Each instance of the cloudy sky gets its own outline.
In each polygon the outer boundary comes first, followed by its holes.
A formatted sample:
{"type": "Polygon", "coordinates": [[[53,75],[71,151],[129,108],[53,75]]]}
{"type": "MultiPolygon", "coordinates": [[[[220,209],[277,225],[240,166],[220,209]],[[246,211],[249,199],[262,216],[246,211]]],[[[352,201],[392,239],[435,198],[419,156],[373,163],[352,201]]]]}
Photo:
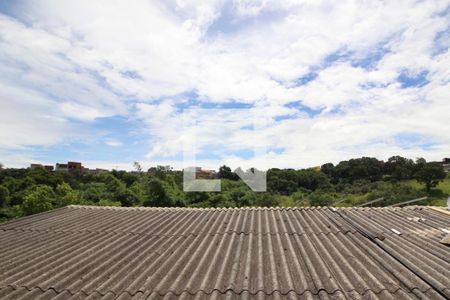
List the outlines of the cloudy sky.
{"type": "Polygon", "coordinates": [[[27,166],[31,162],[51,163],[78,159],[90,167],[130,169],[134,160],[146,167],[164,163],[180,168],[185,146],[196,143],[198,165],[217,168],[223,162],[233,166],[251,164],[261,168],[274,167],[308,167],[365,155],[384,159],[397,154],[413,158],[424,157],[429,160],[439,160],[450,154],[450,1],[245,1],[82,1],[1,1],[0,6],[0,162],[9,167],[27,166]]]}

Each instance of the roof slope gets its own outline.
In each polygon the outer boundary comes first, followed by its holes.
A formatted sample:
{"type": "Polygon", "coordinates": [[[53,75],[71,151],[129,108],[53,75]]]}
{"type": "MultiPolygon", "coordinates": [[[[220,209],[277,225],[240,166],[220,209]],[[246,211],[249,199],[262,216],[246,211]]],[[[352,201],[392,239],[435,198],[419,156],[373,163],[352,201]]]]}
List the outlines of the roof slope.
{"type": "Polygon", "coordinates": [[[450,230],[450,216],[425,207],[395,208],[252,208],[230,209],[140,208],[125,208],[70,206],[64,208],[16,220],[0,226],[0,298],[11,299],[202,299],[256,298],[261,299],[360,299],[450,299],[450,247],[439,242],[450,230]]]}

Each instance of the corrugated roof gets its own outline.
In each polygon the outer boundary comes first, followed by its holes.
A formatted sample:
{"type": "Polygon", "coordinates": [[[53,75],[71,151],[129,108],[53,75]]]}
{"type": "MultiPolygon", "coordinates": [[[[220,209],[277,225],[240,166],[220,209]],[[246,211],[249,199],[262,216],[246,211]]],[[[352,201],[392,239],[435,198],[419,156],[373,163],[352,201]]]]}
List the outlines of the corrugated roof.
{"type": "Polygon", "coordinates": [[[439,242],[450,230],[450,216],[424,207],[394,208],[249,208],[227,209],[147,208],[123,208],[80,206],[70,206],[65,208],[27,217],[0,225],[0,298],[11,299],[212,299],[248,298],[269,299],[360,299],[444,299],[450,297],[450,247],[439,242]]]}

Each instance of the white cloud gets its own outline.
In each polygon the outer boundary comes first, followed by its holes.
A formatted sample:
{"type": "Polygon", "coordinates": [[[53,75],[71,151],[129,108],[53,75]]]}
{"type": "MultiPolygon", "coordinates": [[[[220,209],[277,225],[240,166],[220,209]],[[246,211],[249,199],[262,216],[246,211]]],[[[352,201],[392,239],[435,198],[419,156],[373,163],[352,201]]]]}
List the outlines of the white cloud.
{"type": "MultiPolygon", "coordinates": [[[[183,125],[179,105],[189,103],[189,96],[180,96],[195,91],[200,101],[220,103],[245,102],[257,107],[252,113],[258,116],[290,116],[272,124],[264,133],[258,133],[257,139],[269,141],[268,148],[285,148],[283,153],[272,153],[272,158],[259,161],[262,166],[279,165],[295,167],[314,165],[328,161],[337,161],[353,156],[368,155],[385,158],[393,153],[437,159],[449,154],[449,95],[450,55],[442,39],[435,46],[435,36],[449,29],[448,1],[331,2],[319,1],[210,1],[200,4],[196,1],[180,0],[174,3],[138,1],[132,3],[103,1],[62,1],[20,2],[13,12],[15,18],[0,14],[0,148],[13,149],[36,145],[47,146],[59,144],[74,135],[79,139],[93,139],[83,126],[99,118],[119,115],[140,121],[152,146],[148,151],[147,159],[172,157],[180,153],[183,138],[180,133],[183,125]],[[414,132],[431,138],[436,144],[429,148],[403,149],[392,138],[404,132],[414,132]],[[412,76],[427,70],[428,85],[403,89],[397,77],[405,71],[412,76]],[[321,113],[313,117],[283,105],[297,100],[314,109],[322,109],[321,113]],[[312,72],[318,75],[305,85],[298,85],[296,80],[312,72]],[[355,61],[371,63],[371,68],[355,65],[355,61]]],[[[227,151],[246,138],[245,131],[230,132],[216,129],[204,132],[207,137],[203,143],[219,144],[227,151]]],[[[114,147],[120,145],[111,128],[111,139],[103,142],[114,147]]],[[[235,164],[244,162],[230,154],[227,158],[235,164]]]]}
{"type": "Polygon", "coordinates": [[[110,138],[109,138],[105,140],[105,144],[112,147],[119,147],[123,145],[124,144],[120,141],[116,139],[110,138]]]}

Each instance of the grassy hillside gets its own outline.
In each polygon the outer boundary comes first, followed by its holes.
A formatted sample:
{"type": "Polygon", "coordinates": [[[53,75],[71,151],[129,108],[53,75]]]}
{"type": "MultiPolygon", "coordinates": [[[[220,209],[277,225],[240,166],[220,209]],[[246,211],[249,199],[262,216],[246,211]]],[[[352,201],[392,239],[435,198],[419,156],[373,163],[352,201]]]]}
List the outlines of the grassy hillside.
{"type": "Polygon", "coordinates": [[[449,195],[450,195],[450,175],[448,175],[446,179],[437,186],[437,188],[441,189],[443,192],[449,195]]]}
{"type": "MultiPolygon", "coordinates": [[[[431,190],[429,199],[430,201],[430,205],[442,206],[446,206],[447,204],[447,200],[450,195],[450,174],[449,174],[446,179],[439,183],[436,187],[431,190]]],[[[420,183],[415,180],[409,180],[404,183],[418,190],[424,190],[424,185],[420,183]]]]}

